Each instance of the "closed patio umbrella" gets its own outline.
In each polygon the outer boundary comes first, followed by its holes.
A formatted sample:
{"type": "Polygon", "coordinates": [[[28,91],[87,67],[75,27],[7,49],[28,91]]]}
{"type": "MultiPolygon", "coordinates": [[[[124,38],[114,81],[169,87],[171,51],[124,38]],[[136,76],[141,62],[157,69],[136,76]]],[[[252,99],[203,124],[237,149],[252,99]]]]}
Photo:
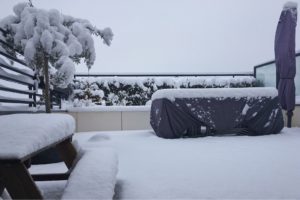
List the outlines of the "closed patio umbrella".
{"type": "Polygon", "coordinates": [[[295,109],[295,86],[294,79],[296,72],[295,46],[295,37],[297,18],[297,3],[291,2],[287,2],[284,6],[282,11],[280,17],[277,27],[275,38],[275,51],[276,73],[276,86],[278,90],[278,94],[280,103],[283,109],[287,111],[287,116],[288,120],[287,127],[291,127],[291,123],[294,107],[295,109]]]}

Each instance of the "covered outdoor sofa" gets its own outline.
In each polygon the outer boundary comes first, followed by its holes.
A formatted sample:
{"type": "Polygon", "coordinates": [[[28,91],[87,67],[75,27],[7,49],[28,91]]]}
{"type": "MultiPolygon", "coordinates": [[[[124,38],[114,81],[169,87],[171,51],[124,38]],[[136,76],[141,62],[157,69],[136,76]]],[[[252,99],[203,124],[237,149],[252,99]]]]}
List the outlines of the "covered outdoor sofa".
{"type": "Polygon", "coordinates": [[[159,90],[153,94],[152,99],[150,123],[157,136],[165,138],[196,137],[224,135],[230,134],[241,135],[255,135],[276,134],[280,132],[284,126],[282,112],[278,100],[278,93],[276,89],[264,87],[260,88],[255,87],[253,88],[212,88],[190,89],[169,89],[159,90]]]}

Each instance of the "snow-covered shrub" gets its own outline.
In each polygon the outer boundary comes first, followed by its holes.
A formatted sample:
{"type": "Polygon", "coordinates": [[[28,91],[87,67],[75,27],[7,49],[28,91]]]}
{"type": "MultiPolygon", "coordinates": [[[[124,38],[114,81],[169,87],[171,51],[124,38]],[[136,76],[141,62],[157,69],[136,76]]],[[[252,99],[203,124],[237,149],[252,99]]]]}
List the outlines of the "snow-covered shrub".
{"type": "Polygon", "coordinates": [[[90,99],[74,99],[73,102],[73,107],[87,107],[96,105],[92,102],[92,100],[90,99]]]}
{"type": "Polygon", "coordinates": [[[93,38],[93,35],[101,37],[105,45],[110,45],[113,35],[111,28],[106,28],[102,30],[97,28],[91,24],[88,20],[76,18],[62,14],[57,10],[53,9],[49,10],[39,9],[35,7],[30,3],[25,2],[16,4],[13,9],[14,15],[10,15],[0,20],[0,39],[9,44],[14,49],[10,49],[5,45],[0,42],[1,50],[15,57],[17,52],[23,54],[28,65],[34,69],[40,76],[44,76],[45,87],[46,111],[50,112],[49,88],[51,88],[50,83],[56,87],[65,88],[73,81],[75,70],[75,63],[79,63],[83,59],[89,70],[94,63],[96,57],[93,38]]]}
{"type": "MultiPolygon", "coordinates": [[[[61,87],[65,87],[72,82],[75,70],[74,62],[79,63],[82,57],[88,68],[92,66],[96,57],[92,35],[100,36],[105,44],[110,45],[113,35],[109,27],[108,28],[101,30],[92,25],[88,20],[80,19],[61,14],[57,9],[46,10],[35,8],[30,4],[25,2],[23,3],[19,3],[13,8],[14,14],[2,19],[0,22],[0,26],[7,34],[0,33],[0,38],[15,47],[19,52],[23,53],[28,64],[32,67],[42,72],[41,66],[39,62],[44,56],[48,57],[53,69],[52,80],[51,80],[53,84],[61,87]]],[[[7,48],[4,44],[2,47],[7,48]]]]}
{"type": "Polygon", "coordinates": [[[73,98],[82,100],[91,99],[93,103],[100,105],[145,105],[150,100],[153,93],[159,89],[174,88],[211,88],[234,87],[251,87],[255,86],[255,78],[248,76],[250,77],[119,77],[77,78],[73,81],[74,93],[73,98]]]}

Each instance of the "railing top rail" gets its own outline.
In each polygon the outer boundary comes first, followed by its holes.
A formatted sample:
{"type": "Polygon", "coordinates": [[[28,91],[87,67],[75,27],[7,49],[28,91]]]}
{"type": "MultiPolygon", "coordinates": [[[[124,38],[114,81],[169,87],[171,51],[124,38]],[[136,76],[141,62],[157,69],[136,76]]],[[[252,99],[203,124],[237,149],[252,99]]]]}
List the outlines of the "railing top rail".
{"type": "MultiPolygon", "coordinates": [[[[257,68],[263,67],[267,65],[274,64],[275,63],[275,59],[267,62],[261,63],[263,64],[256,65],[254,66],[254,70],[257,68]]],[[[298,52],[295,54],[295,58],[296,57],[300,56],[300,52],[298,52]]]]}
{"type": "Polygon", "coordinates": [[[201,74],[187,73],[171,73],[165,74],[163,73],[159,74],[155,73],[135,74],[116,74],[97,74],[79,73],[75,74],[75,78],[78,77],[181,77],[188,76],[192,77],[199,76],[234,76],[232,77],[239,76],[253,76],[255,75],[251,72],[248,72],[244,73],[205,73],[201,74]]]}

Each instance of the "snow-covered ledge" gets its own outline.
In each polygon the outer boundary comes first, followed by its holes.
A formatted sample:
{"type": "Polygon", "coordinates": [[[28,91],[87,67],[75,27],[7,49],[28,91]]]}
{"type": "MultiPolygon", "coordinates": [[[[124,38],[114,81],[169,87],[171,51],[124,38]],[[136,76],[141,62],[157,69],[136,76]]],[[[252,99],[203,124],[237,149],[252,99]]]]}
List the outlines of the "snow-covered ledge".
{"type": "Polygon", "coordinates": [[[96,106],[92,107],[68,108],[68,113],[72,115],[76,120],[76,132],[96,131],[117,130],[139,130],[152,129],[150,125],[150,106],[96,106]]]}

